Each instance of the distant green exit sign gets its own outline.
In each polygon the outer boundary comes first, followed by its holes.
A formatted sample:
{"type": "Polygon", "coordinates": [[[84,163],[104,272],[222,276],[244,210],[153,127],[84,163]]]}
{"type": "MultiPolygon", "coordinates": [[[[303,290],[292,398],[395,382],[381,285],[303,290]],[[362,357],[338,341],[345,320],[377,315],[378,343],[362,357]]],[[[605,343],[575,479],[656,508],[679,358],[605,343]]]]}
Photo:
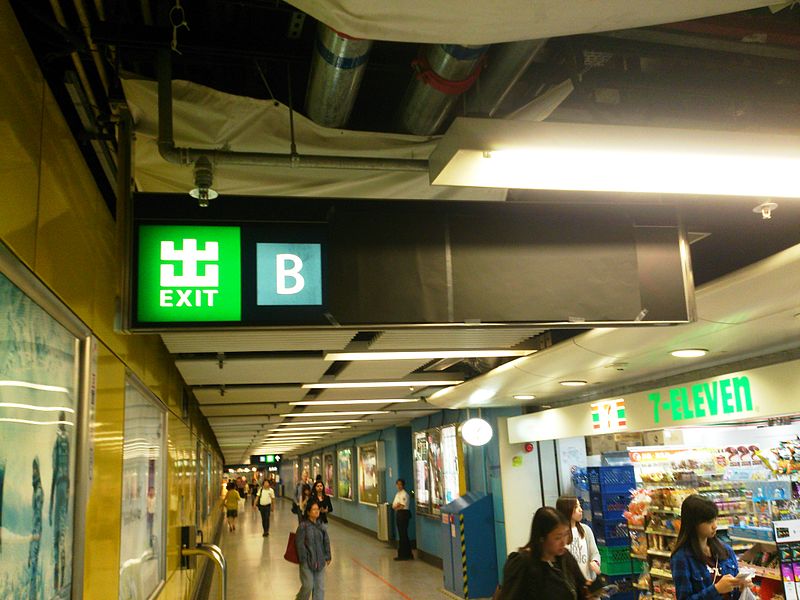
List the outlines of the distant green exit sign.
{"type": "Polygon", "coordinates": [[[652,403],[654,423],[659,423],[663,414],[668,415],[672,421],[683,421],[702,418],[707,416],[714,417],[754,411],[750,382],[747,376],[740,376],[696,383],[690,386],[670,388],[663,396],[660,391],[648,393],[648,400],[652,403]]]}

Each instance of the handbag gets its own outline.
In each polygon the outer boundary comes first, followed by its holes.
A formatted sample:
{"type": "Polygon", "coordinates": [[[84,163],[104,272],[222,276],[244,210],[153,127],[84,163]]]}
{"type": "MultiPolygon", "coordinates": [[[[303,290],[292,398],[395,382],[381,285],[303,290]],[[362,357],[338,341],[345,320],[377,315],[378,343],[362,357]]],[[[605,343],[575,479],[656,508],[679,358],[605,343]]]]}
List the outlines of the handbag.
{"type": "Polygon", "coordinates": [[[298,555],[295,541],[296,537],[295,532],[289,532],[287,547],[284,555],[284,559],[292,563],[296,564],[300,564],[299,556],[298,555]]]}

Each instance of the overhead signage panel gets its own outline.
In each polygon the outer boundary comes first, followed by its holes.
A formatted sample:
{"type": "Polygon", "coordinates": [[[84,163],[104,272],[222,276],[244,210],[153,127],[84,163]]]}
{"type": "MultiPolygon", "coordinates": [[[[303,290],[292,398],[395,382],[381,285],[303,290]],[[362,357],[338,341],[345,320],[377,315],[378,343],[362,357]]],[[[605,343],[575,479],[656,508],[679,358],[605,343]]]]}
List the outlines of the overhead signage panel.
{"type": "Polygon", "coordinates": [[[671,324],[693,320],[693,293],[686,241],[674,210],[664,206],[639,216],[636,209],[604,206],[535,206],[519,203],[381,201],[324,199],[230,197],[201,209],[180,195],[136,194],[134,200],[134,229],[128,323],[130,330],[151,331],[181,328],[290,327],[374,327],[446,325],[485,326],[516,324],[552,327],[671,324]]]}

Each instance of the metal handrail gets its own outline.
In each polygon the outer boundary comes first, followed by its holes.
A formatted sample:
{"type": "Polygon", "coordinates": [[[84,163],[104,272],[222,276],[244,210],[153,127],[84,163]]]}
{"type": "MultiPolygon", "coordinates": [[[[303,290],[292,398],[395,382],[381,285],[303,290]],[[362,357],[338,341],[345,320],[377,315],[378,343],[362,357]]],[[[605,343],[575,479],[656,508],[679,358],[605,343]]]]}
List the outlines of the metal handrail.
{"type": "Polygon", "coordinates": [[[212,544],[198,546],[195,548],[182,548],[181,551],[182,556],[204,556],[212,560],[219,570],[219,592],[220,590],[219,600],[226,600],[227,580],[227,564],[220,548],[212,544]]]}

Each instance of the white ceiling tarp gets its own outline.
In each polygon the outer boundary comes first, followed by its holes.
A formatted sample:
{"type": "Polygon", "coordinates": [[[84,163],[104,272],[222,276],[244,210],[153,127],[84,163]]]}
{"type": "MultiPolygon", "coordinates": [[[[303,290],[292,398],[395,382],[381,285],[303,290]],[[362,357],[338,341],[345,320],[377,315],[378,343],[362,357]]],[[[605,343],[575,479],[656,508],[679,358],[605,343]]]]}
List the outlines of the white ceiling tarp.
{"type": "Polygon", "coordinates": [[[291,4],[336,30],[351,36],[377,40],[430,43],[484,44],[617,30],[675,22],[740,11],[774,4],[775,0],[455,0],[326,0],[286,0],[291,4]]]}
{"type": "MultiPolygon", "coordinates": [[[[213,188],[221,194],[238,195],[401,199],[504,200],[506,189],[460,188],[430,185],[427,172],[262,167],[215,164],[213,188]]],[[[288,107],[277,102],[231,95],[186,81],[173,81],[173,122],[175,142],[178,147],[218,149],[246,152],[289,154],[291,138],[288,107]]],[[[168,163],[160,156],[157,145],[158,116],[157,111],[157,84],[151,81],[123,79],[125,95],[133,116],[136,135],[134,158],[134,176],[140,192],[186,193],[194,187],[192,167],[168,163]]],[[[300,155],[323,155],[427,160],[439,139],[406,135],[350,131],[322,127],[295,112],[294,125],[297,150],[300,155]]]]}

